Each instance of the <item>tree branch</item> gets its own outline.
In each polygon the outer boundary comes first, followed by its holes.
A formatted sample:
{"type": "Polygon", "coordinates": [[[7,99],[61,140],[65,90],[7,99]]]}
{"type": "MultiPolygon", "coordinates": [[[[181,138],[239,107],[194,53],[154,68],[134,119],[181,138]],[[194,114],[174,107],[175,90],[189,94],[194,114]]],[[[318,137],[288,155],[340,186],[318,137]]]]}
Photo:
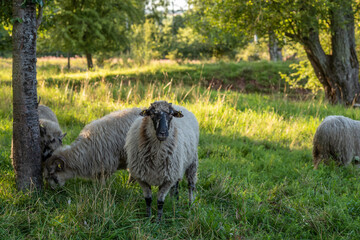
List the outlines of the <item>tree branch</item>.
{"type": "Polygon", "coordinates": [[[39,3],[38,17],[37,15],[36,22],[36,29],[38,29],[42,21],[43,13],[43,8],[39,3]]]}

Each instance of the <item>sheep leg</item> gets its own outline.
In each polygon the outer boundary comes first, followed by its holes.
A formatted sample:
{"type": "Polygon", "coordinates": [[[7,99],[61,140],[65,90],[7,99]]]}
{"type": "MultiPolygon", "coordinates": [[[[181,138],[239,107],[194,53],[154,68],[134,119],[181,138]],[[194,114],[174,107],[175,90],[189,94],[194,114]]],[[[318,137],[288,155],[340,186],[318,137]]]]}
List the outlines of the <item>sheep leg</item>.
{"type": "Polygon", "coordinates": [[[164,201],[166,196],[170,190],[171,188],[174,184],[173,182],[166,182],[159,186],[158,197],[157,203],[158,207],[158,222],[160,222],[163,214],[163,209],[164,201]]]}
{"type": "Polygon", "coordinates": [[[142,180],[137,180],[143,191],[144,196],[146,204],[146,209],[147,215],[150,219],[151,215],[151,211],[152,195],[151,186],[145,182],[141,181],[142,180]]]}
{"type": "Polygon", "coordinates": [[[195,185],[197,180],[197,175],[196,177],[197,169],[198,165],[197,162],[195,162],[191,164],[186,171],[186,176],[188,181],[189,195],[189,206],[192,204],[195,198],[195,192],[194,194],[195,189],[195,185]]]}
{"type": "Polygon", "coordinates": [[[172,197],[176,197],[175,198],[178,202],[179,198],[179,181],[177,181],[175,185],[171,187],[170,193],[172,197]]]}

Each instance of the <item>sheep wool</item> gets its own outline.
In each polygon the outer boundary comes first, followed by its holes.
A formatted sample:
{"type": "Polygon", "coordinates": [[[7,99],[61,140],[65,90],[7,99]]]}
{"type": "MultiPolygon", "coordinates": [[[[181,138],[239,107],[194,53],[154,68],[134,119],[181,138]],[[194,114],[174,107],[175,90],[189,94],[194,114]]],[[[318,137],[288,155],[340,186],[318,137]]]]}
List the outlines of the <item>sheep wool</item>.
{"type": "Polygon", "coordinates": [[[349,118],[342,116],[327,116],[323,121],[318,127],[314,136],[313,143],[313,156],[314,168],[316,169],[320,162],[324,161],[325,165],[329,163],[331,159],[335,160],[338,165],[347,165],[360,156],[360,121],[353,120],[349,118]]]}
{"type": "Polygon", "coordinates": [[[67,180],[76,177],[89,178],[93,179],[107,177],[119,169],[126,169],[126,154],[124,148],[126,135],[131,125],[140,115],[141,110],[138,108],[133,108],[114,112],[107,115],[86,125],[77,138],[70,146],[65,146],[58,149],[54,152],[52,157],[46,163],[46,167],[44,171],[45,177],[53,188],[58,185],[63,186],[67,180]]]}

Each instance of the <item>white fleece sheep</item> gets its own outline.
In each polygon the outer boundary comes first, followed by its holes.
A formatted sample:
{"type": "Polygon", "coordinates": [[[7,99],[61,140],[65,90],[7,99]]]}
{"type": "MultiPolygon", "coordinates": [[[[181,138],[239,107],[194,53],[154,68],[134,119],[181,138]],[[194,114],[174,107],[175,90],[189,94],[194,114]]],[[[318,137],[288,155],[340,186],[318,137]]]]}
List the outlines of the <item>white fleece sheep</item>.
{"type": "Polygon", "coordinates": [[[75,141],[69,146],[65,146],[58,149],[54,152],[51,158],[46,161],[44,171],[44,176],[53,188],[57,185],[63,186],[67,180],[75,177],[88,178],[99,178],[103,179],[119,169],[126,169],[126,156],[124,148],[126,135],[131,125],[140,115],[141,110],[138,108],[133,108],[114,112],[90,123],[84,127],[75,141]]]}
{"type": "Polygon", "coordinates": [[[188,181],[189,189],[189,203],[193,203],[193,193],[197,179],[198,156],[199,126],[194,114],[183,107],[177,106],[173,106],[165,101],[159,101],[151,104],[150,108],[142,111],[143,118],[137,119],[131,127],[126,138],[125,148],[127,155],[127,162],[129,171],[132,177],[135,178],[142,188],[147,206],[147,214],[151,217],[151,203],[152,199],[151,186],[159,186],[158,197],[158,219],[161,220],[165,198],[171,188],[174,186],[177,194],[177,184],[182,178],[185,172],[188,181]]]}
{"type": "Polygon", "coordinates": [[[336,161],[338,165],[348,165],[354,160],[358,161],[360,156],[360,121],[353,120],[349,118],[342,116],[327,116],[319,126],[316,131],[313,141],[313,158],[315,170],[317,168],[319,163],[323,160],[327,165],[331,159],[336,161]]]}

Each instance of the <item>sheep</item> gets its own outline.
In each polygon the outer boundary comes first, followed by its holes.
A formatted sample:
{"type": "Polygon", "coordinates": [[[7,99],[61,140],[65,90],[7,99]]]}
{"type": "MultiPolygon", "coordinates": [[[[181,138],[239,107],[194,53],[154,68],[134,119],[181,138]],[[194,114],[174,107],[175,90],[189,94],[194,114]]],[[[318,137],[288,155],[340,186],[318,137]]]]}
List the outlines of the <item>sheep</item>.
{"type": "MultiPolygon", "coordinates": [[[[38,105],[39,124],[40,132],[40,138],[41,158],[42,164],[47,160],[56,149],[62,145],[62,141],[66,134],[61,131],[58,120],[54,112],[48,107],[44,105],[38,105]]],[[[13,142],[11,148],[11,154],[10,158],[13,159],[13,142]]]]}
{"type": "Polygon", "coordinates": [[[46,161],[58,147],[62,146],[62,141],[66,134],[61,131],[59,123],[57,118],[54,112],[48,107],[44,105],[39,105],[38,108],[39,119],[40,129],[40,143],[42,155],[42,162],[46,161]]]}
{"type": "Polygon", "coordinates": [[[353,160],[357,160],[360,155],[360,121],[353,120],[349,118],[342,116],[327,116],[323,121],[318,127],[314,136],[313,143],[313,157],[314,169],[316,169],[321,161],[324,161],[325,165],[329,163],[331,159],[335,160],[338,165],[346,165],[350,164],[353,160]]]}
{"type": "Polygon", "coordinates": [[[157,205],[158,207],[158,221],[162,219],[164,199],[172,187],[178,195],[177,187],[185,172],[187,178],[189,190],[189,206],[193,202],[195,186],[197,180],[198,156],[197,148],[199,139],[199,126],[194,114],[183,107],[177,106],[173,106],[165,101],[158,101],[151,104],[149,108],[142,111],[140,115],[144,117],[136,120],[131,127],[126,138],[125,148],[127,156],[127,161],[128,169],[132,177],[138,182],[142,189],[145,198],[147,215],[151,218],[151,207],[152,197],[151,186],[159,186],[157,205]]]}
{"type": "Polygon", "coordinates": [[[52,188],[56,188],[58,186],[62,187],[68,179],[78,177],[92,179],[99,179],[103,180],[119,169],[126,169],[126,154],[124,148],[126,135],[131,125],[140,115],[141,109],[137,108],[131,108],[114,112],[107,115],[86,125],[77,138],[71,145],[61,147],[54,152],[52,156],[45,162],[44,173],[45,178],[52,188]]]}

